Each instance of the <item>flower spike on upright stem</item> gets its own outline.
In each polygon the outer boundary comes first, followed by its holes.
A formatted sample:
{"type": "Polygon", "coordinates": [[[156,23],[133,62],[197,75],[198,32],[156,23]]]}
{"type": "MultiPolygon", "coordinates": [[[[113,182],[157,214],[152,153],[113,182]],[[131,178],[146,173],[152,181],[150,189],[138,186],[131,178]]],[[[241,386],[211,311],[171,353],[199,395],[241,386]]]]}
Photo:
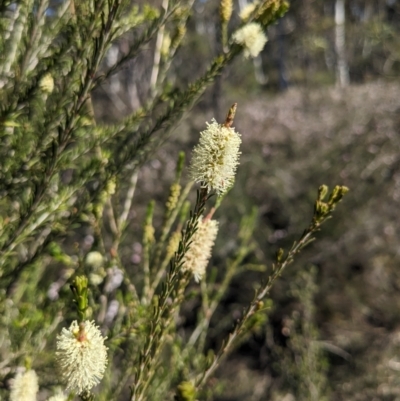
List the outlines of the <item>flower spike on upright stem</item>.
{"type": "Polygon", "coordinates": [[[237,167],[239,163],[241,136],[231,127],[233,122],[237,106],[236,102],[230,109],[227,116],[224,124],[219,124],[213,119],[211,124],[207,123],[207,129],[200,133],[199,145],[194,146],[190,169],[191,178],[196,182],[201,182],[201,189],[206,188],[208,192],[214,189],[219,197],[224,194],[233,186],[237,167]]]}

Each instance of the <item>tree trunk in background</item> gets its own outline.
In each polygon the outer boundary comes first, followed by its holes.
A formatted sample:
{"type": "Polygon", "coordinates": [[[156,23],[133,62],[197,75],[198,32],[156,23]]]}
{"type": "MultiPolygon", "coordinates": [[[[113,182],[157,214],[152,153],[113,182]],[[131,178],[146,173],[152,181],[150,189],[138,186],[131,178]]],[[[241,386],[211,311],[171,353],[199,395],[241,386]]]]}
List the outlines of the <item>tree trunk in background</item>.
{"type": "Polygon", "coordinates": [[[343,87],[349,85],[349,74],[348,67],[346,59],[345,24],[345,0],[336,0],[335,5],[335,39],[336,61],[336,81],[339,86],[343,87]]]}

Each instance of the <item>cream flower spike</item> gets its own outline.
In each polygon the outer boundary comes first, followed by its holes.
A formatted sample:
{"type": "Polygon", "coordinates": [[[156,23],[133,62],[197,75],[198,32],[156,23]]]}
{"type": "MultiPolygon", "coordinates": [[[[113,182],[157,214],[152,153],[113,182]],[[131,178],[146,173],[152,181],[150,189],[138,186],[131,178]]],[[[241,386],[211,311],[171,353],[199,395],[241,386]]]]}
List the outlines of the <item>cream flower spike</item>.
{"type": "Polygon", "coordinates": [[[79,394],[89,390],[100,382],[103,377],[107,363],[107,349],[104,344],[104,338],[94,321],[85,321],[78,325],[77,321],[73,321],[69,329],[63,328],[61,334],[57,336],[57,349],[56,356],[62,376],[66,383],[67,389],[75,391],[79,394]]]}
{"type": "Polygon", "coordinates": [[[263,49],[267,40],[262,28],[258,23],[252,22],[244,26],[236,31],[233,35],[233,41],[239,45],[243,46],[244,50],[244,55],[246,58],[250,57],[256,57],[263,49]]]}
{"type": "Polygon", "coordinates": [[[193,275],[196,282],[199,282],[204,276],[208,262],[211,256],[212,248],[213,248],[218,231],[218,223],[216,220],[212,220],[208,218],[200,218],[198,222],[198,226],[197,230],[193,236],[191,244],[189,249],[185,255],[184,259],[183,270],[192,272],[193,275]]]}
{"type": "Polygon", "coordinates": [[[199,182],[209,190],[214,189],[219,196],[223,194],[233,185],[240,154],[239,149],[241,142],[240,134],[236,132],[231,126],[236,109],[236,103],[231,109],[227,118],[227,122],[223,125],[219,124],[213,119],[211,124],[207,123],[207,129],[200,133],[200,137],[199,144],[194,147],[192,157],[190,168],[190,173],[191,177],[195,182],[199,182]]]}
{"type": "Polygon", "coordinates": [[[10,401],[36,401],[36,396],[39,389],[37,376],[35,370],[29,370],[22,373],[21,372],[17,373],[11,385],[10,401]]]}

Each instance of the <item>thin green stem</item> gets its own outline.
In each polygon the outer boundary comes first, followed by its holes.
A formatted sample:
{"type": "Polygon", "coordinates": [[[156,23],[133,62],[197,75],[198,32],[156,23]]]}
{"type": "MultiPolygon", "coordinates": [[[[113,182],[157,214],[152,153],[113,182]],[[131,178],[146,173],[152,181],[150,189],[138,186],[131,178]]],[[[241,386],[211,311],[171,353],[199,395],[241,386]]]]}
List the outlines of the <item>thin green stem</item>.
{"type": "Polygon", "coordinates": [[[197,229],[198,222],[203,213],[207,201],[209,197],[207,188],[202,188],[198,191],[195,207],[187,224],[186,229],[182,231],[182,236],[177,253],[171,262],[171,265],[161,292],[158,298],[158,305],[154,308],[152,316],[149,321],[151,322],[150,332],[147,334],[145,344],[139,358],[138,367],[136,371],[135,382],[131,389],[131,401],[143,401],[147,389],[155,373],[155,367],[157,363],[158,356],[166,340],[166,336],[174,316],[176,310],[182,301],[184,292],[190,278],[190,272],[183,273],[181,269],[184,257],[190,246],[191,239],[197,229]]]}
{"type": "Polygon", "coordinates": [[[155,253],[154,261],[152,263],[152,269],[158,269],[155,277],[153,281],[150,289],[150,293],[149,297],[151,298],[153,295],[165,270],[166,266],[163,262],[160,267],[161,257],[163,252],[165,248],[166,241],[173,225],[192,187],[194,183],[190,181],[185,187],[179,197],[176,207],[168,218],[163,226],[161,236],[156,246],[155,253]]]}

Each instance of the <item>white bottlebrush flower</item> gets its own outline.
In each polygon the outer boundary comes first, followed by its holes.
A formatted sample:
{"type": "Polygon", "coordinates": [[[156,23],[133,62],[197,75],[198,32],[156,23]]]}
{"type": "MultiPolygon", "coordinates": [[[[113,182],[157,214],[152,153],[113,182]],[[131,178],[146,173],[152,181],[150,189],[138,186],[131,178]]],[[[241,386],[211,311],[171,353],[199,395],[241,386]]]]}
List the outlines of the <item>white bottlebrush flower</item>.
{"type": "Polygon", "coordinates": [[[21,372],[17,373],[11,385],[10,401],[36,401],[36,396],[39,389],[37,376],[35,370],[29,370],[22,373],[21,372]]]}
{"type": "Polygon", "coordinates": [[[189,249],[184,257],[183,270],[192,272],[196,282],[201,280],[205,273],[208,262],[211,256],[212,248],[213,248],[218,231],[218,221],[209,219],[204,220],[201,218],[198,223],[198,228],[192,238],[192,241],[189,249]]]}
{"type": "Polygon", "coordinates": [[[78,325],[77,321],[73,321],[69,329],[63,328],[61,334],[57,336],[57,349],[56,356],[62,376],[66,383],[67,389],[75,391],[79,394],[89,390],[100,382],[104,374],[107,363],[107,349],[104,344],[104,338],[94,321],[85,321],[78,325]]]}
{"type": "Polygon", "coordinates": [[[225,193],[233,184],[236,170],[239,160],[241,139],[239,134],[232,128],[219,124],[213,119],[211,124],[207,123],[207,129],[200,133],[200,137],[199,144],[194,148],[192,158],[190,169],[191,178],[196,182],[200,182],[210,190],[214,188],[218,195],[225,193]]]}
{"type": "Polygon", "coordinates": [[[247,21],[252,13],[253,13],[259,3],[260,2],[256,1],[255,2],[247,4],[240,12],[239,16],[242,21],[247,21]]]}
{"type": "Polygon", "coordinates": [[[244,47],[244,57],[255,57],[261,52],[264,47],[265,43],[267,42],[267,38],[264,33],[262,27],[257,23],[252,22],[244,26],[238,30],[233,34],[233,38],[234,42],[244,47]]]}

